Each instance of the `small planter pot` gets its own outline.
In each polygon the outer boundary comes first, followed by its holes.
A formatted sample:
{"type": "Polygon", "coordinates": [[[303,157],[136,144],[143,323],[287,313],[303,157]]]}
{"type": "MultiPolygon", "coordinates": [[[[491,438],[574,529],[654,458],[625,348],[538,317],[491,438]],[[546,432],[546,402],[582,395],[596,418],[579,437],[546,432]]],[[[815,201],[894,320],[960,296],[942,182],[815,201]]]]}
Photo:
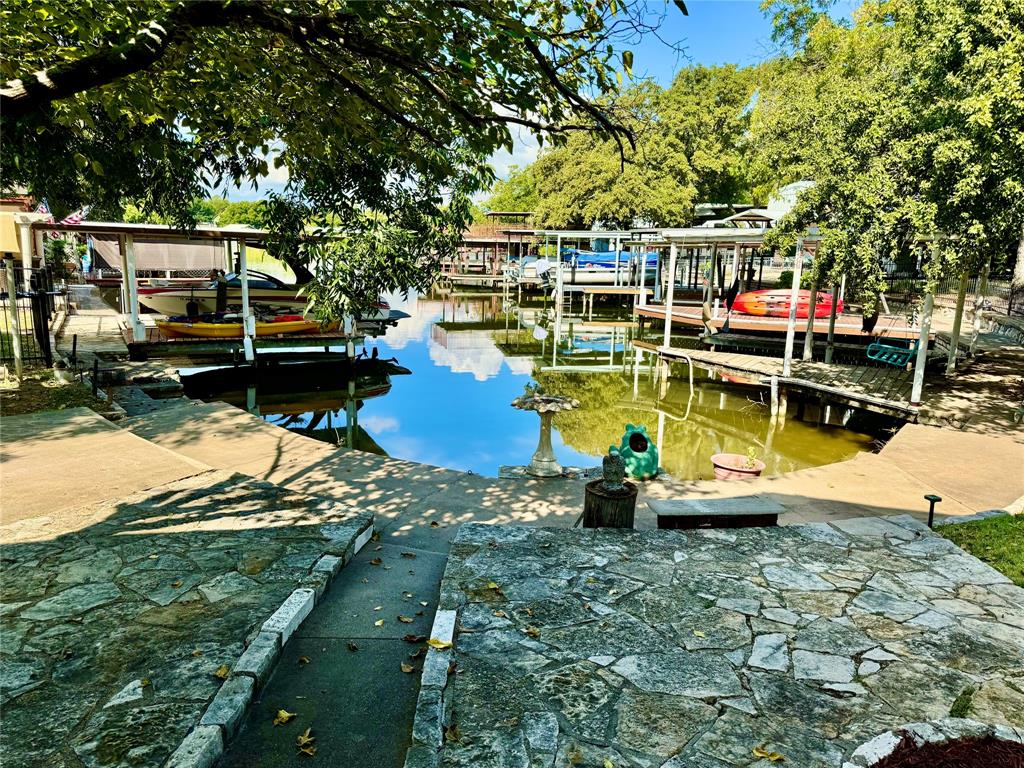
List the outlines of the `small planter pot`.
{"type": "Polygon", "coordinates": [[[719,480],[728,480],[751,479],[760,475],[767,466],[763,461],[755,459],[752,466],[747,466],[747,456],[739,454],[722,453],[711,456],[711,461],[714,467],[715,478],[719,480]]]}

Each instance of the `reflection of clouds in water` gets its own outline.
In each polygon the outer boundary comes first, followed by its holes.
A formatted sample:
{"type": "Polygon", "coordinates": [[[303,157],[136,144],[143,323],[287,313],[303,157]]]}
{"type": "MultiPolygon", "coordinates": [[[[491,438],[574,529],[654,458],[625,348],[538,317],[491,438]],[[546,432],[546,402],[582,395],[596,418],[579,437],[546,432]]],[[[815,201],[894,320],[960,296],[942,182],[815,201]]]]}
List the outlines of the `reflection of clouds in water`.
{"type": "MultiPolygon", "coordinates": [[[[432,342],[429,349],[430,358],[436,365],[447,368],[456,373],[471,373],[476,381],[484,381],[496,377],[500,372],[504,357],[498,348],[492,343],[490,347],[471,347],[467,348],[460,345],[456,349],[448,348],[432,342]]],[[[449,339],[453,338],[450,333],[449,339]]]]}
{"type": "Polygon", "coordinates": [[[514,374],[532,376],[534,366],[534,362],[532,358],[523,356],[525,357],[509,357],[505,358],[505,362],[510,372],[514,374]]]}
{"type": "Polygon", "coordinates": [[[387,298],[392,309],[396,309],[408,313],[410,317],[401,319],[395,327],[388,328],[383,338],[389,347],[396,350],[401,349],[412,343],[423,342],[428,338],[431,325],[440,318],[440,306],[438,305],[437,312],[429,312],[425,306],[428,302],[419,301],[415,295],[410,295],[406,300],[399,294],[387,298]]]}
{"type": "Polygon", "coordinates": [[[398,419],[390,416],[375,415],[361,416],[358,419],[360,424],[369,432],[377,434],[399,431],[400,426],[398,419]]]}

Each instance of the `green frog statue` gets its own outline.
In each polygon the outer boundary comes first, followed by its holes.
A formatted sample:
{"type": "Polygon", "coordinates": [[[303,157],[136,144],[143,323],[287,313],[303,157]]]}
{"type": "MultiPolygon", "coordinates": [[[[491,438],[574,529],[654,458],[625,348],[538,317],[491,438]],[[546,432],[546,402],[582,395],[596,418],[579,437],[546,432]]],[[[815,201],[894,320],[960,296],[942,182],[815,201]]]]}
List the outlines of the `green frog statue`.
{"type": "Polygon", "coordinates": [[[659,459],[657,447],[647,434],[646,427],[642,425],[627,424],[618,451],[625,464],[626,474],[633,479],[648,480],[657,476],[659,469],[659,459]]]}

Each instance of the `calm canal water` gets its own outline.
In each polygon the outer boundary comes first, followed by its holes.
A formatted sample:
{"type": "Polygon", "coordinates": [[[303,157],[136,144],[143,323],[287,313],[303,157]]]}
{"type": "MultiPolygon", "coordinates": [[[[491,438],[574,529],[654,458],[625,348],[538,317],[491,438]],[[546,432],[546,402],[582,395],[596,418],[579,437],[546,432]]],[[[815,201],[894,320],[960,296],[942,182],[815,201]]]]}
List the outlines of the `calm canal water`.
{"type": "MultiPolygon", "coordinates": [[[[746,453],[752,446],[772,474],[843,460],[870,448],[873,436],[838,427],[816,427],[790,418],[784,429],[769,433],[768,411],[755,388],[699,377],[693,398],[685,377],[673,380],[662,398],[645,364],[635,382],[626,338],[636,331],[624,318],[557,324],[541,306],[503,313],[500,296],[451,295],[390,297],[391,306],[410,314],[382,337],[366,340],[365,349],[383,358],[393,358],[411,374],[375,377],[358,380],[353,407],[346,408],[346,383],[304,393],[301,381],[287,395],[255,393],[255,404],[264,420],[326,440],[345,443],[350,433],[355,447],[409,460],[495,477],[500,466],[527,464],[537,444],[539,418],[533,413],[516,410],[509,404],[533,381],[550,393],[570,395],[581,401],[580,409],[556,416],[553,438],[556,454],[563,465],[595,467],[611,444],[618,444],[627,423],[643,424],[659,444],[662,466],[677,479],[711,478],[710,455],[720,452],[746,453]]],[[[227,399],[245,408],[244,395],[227,393],[205,399],[227,399]]]]}

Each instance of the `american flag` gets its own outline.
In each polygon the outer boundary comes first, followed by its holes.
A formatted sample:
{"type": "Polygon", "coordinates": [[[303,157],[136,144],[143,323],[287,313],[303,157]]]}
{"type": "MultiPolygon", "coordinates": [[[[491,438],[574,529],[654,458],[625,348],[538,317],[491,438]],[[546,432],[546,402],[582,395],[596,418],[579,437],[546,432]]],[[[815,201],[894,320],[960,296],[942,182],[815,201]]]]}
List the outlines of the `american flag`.
{"type": "Polygon", "coordinates": [[[89,212],[91,206],[84,206],[84,207],[61,220],[60,224],[76,225],[81,223],[85,219],[89,212]]]}
{"type": "MultiPolygon", "coordinates": [[[[46,215],[45,221],[49,223],[55,223],[55,220],[45,199],[44,198],[33,213],[46,215]]],[[[52,238],[59,238],[61,234],[55,231],[51,231],[45,234],[52,238]]]]}

